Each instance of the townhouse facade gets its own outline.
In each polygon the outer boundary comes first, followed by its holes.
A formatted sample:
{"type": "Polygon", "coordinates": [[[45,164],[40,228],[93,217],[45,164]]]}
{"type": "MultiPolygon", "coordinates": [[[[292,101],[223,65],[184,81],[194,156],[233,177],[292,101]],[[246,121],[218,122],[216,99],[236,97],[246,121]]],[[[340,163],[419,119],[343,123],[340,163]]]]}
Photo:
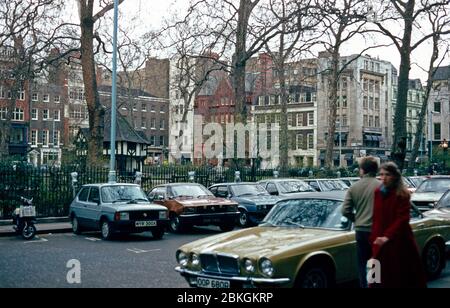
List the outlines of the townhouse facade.
{"type": "Polygon", "coordinates": [[[445,138],[448,142],[450,138],[450,66],[443,66],[441,67],[437,67],[432,81],[433,85],[428,102],[428,111],[431,116],[432,125],[431,128],[431,136],[428,136],[427,140],[432,140],[433,145],[439,145],[445,138]]]}

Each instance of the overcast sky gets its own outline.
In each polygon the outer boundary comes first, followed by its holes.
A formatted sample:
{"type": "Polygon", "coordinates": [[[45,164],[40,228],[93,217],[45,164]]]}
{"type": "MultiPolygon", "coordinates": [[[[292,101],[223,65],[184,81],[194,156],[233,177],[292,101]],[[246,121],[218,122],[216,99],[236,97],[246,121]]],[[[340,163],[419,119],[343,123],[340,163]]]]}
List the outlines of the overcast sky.
{"type": "MultiPolygon", "coordinates": [[[[185,0],[126,0],[120,5],[121,11],[126,16],[138,16],[139,24],[141,25],[137,31],[145,32],[152,29],[157,29],[161,24],[163,18],[169,16],[176,11],[183,12],[187,9],[189,1],[185,0]]],[[[415,51],[412,56],[412,68],[410,74],[410,79],[419,78],[424,82],[426,79],[426,74],[413,63],[417,63],[424,68],[428,68],[428,63],[431,53],[431,46],[429,42],[423,44],[420,48],[415,51]]],[[[399,69],[400,58],[396,47],[387,47],[369,51],[370,55],[393,63],[399,69]]],[[[342,55],[349,55],[358,52],[364,48],[360,40],[355,40],[343,50],[342,55]]],[[[442,65],[450,65],[450,57],[447,57],[442,65]]],[[[391,42],[387,40],[385,42],[391,42]]]]}

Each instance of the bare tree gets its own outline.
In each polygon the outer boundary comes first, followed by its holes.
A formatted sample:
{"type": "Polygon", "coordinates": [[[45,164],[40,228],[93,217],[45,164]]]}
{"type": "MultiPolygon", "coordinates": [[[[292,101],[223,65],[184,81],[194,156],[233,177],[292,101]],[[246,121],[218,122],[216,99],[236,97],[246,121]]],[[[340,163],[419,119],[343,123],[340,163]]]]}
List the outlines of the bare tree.
{"type": "Polygon", "coordinates": [[[12,121],[17,107],[28,114],[28,110],[23,110],[23,104],[29,105],[29,92],[34,79],[45,74],[46,67],[57,59],[49,58],[49,54],[55,43],[61,36],[62,23],[60,17],[62,1],[58,0],[41,0],[30,2],[25,2],[18,0],[2,1],[0,5],[0,48],[2,52],[2,67],[0,81],[4,93],[8,93],[6,106],[7,110],[5,120],[0,122],[0,157],[9,155],[9,147],[12,121]]]}
{"type": "MultiPolygon", "coordinates": [[[[94,48],[94,39],[100,41],[99,46],[102,42],[97,33],[94,33],[96,22],[114,7],[114,3],[112,0],[108,1],[99,1],[100,10],[94,14],[94,0],[78,0],[77,4],[79,9],[80,27],[81,32],[80,41],[81,61],[85,91],[85,95],[89,114],[89,136],[87,136],[88,142],[88,152],[87,163],[91,165],[98,165],[102,162],[100,161],[103,151],[103,140],[104,114],[105,112],[100,102],[96,77],[96,66],[94,58],[96,50],[94,48]]],[[[119,5],[125,0],[119,0],[119,5]]]]}
{"type": "Polygon", "coordinates": [[[433,88],[433,78],[436,72],[436,68],[440,64],[436,65],[437,61],[441,58],[440,63],[447,57],[450,50],[448,40],[446,40],[442,37],[441,33],[445,27],[446,18],[448,18],[447,13],[440,7],[428,11],[428,19],[431,25],[433,35],[432,36],[432,54],[428,65],[426,86],[421,109],[419,116],[419,120],[415,134],[414,143],[409,163],[409,168],[414,168],[416,160],[419,150],[425,126],[425,119],[427,115],[427,110],[430,94],[433,88]],[[439,55],[442,47],[446,49],[442,56],[439,55]]]}
{"type": "Polygon", "coordinates": [[[404,161],[406,154],[406,145],[404,141],[406,138],[406,121],[407,103],[409,83],[409,74],[411,66],[411,55],[413,51],[436,34],[443,35],[450,33],[450,22],[448,15],[442,21],[444,27],[432,31],[427,33],[423,32],[422,22],[427,18],[428,12],[437,8],[448,11],[450,2],[449,0],[380,0],[375,3],[378,7],[378,9],[371,8],[374,12],[378,11],[373,21],[381,33],[390,39],[396,47],[400,55],[401,60],[398,81],[398,87],[397,100],[394,121],[394,138],[392,146],[392,156],[395,162],[403,169],[404,161]],[[396,33],[394,29],[402,29],[401,33],[396,33]]]}

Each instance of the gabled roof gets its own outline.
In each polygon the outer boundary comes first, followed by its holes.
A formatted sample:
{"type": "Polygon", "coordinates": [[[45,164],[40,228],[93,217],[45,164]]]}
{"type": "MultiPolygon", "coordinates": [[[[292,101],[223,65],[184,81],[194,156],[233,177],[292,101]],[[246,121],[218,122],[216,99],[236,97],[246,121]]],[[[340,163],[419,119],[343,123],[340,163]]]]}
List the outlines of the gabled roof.
{"type": "MultiPolygon", "coordinates": [[[[144,132],[137,130],[133,129],[129,123],[124,116],[123,116],[117,111],[116,131],[116,142],[124,142],[137,143],[149,145],[150,143],[147,139],[144,132]]],[[[111,113],[107,112],[105,115],[104,126],[104,142],[110,142],[111,130],[111,113]]],[[[85,137],[89,134],[89,128],[81,128],[80,131],[85,137]]]]}
{"type": "MultiPolygon", "coordinates": [[[[117,90],[117,95],[125,96],[129,94],[134,97],[142,96],[143,97],[157,97],[147,92],[140,89],[128,89],[124,87],[119,87],[118,85],[117,90]]],[[[112,86],[106,85],[102,85],[98,87],[98,91],[101,92],[112,93],[112,86]]]]}

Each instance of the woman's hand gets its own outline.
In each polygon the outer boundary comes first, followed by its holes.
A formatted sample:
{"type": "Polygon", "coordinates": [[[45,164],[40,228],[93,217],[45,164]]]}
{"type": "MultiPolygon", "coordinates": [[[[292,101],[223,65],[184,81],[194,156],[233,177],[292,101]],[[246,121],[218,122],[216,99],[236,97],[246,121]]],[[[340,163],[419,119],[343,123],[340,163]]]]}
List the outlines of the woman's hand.
{"type": "Polygon", "coordinates": [[[385,237],[377,237],[375,241],[374,240],[374,244],[379,246],[382,247],[385,243],[389,241],[389,238],[385,237]]]}

